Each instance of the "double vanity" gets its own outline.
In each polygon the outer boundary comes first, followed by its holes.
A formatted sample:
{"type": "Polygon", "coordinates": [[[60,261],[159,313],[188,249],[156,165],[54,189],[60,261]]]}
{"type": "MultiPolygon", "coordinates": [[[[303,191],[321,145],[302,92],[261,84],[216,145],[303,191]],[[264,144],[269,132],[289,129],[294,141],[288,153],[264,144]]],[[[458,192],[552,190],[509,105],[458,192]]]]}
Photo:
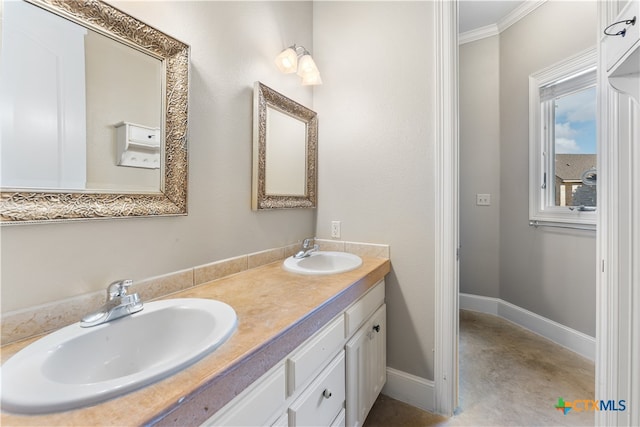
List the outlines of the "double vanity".
{"type": "MultiPolygon", "coordinates": [[[[386,379],[386,315],[384,277],[390,270],[388,255],[346,253],[357,243],[328,241],[335,252],[320,250],[307,238],[298,257],[285,258],[286,246],[172,273],[181,287],[166,292],[162,280],[128,295],[129,280],[110,284],[106,303],[95,312],[93,293],[3,315],[2,380],[2,425],[281,425],[361,425],[386,379]],[[76,311],[90,301],[81,321],[76,311]],[[217,275],[218,269],[231,269],[227,276],[217,275]]],[[[73,62],[79,94],[89,99],[91,82],[109,92],[124,87],[127,101],[103,118],[76,122],[79,150],[76,178],[62,182],[48,178],[35,183],[30,174],[41,166],[16,164],[12,185],[0,191],[0,224],[7,224],[187,214],[189,46],[103,2],[30,0],[12,3],[6,14],[17,17],[15,28],[40,31],[32,16],[69,29],[80,43],[87,39],[101,46],[93,56],[114,49],[149,64],[149,71],[131,80],[131,88],[120,82],[107,84],[84,65],[84,57],[73,62]],[[160,90],[143,97],[138,81],[154,82],[161,79],[160,90]],[[107,149],[119,140],[117,162],[94,148],[107,149]],[[144,179],[137,183],[128,179],[131,174],[144,179]]],[[[255,83],[252,210],[316,207],[317,114],[259,82],[255,83]],[[274,158],[286,158],[285,162],[266,162],[274,158]]],[[[33,125],[12,133],[12,147],[26,147],[33,125]]],[[[101,100],[92,108],[79,96],[76,103],[84,114],[107,111],[101,100]]],[[[51,146],[68,144],[67,134],[50,131],[51,146]]],[[[19,72],[23,58],[43,57],[37,53],[16,56],[12,62],[19,72]]],[[[57,166],[69,162],[55,158],[48,174],[58,177],[57,166]]],[[[50,117],[72,117],[55,109],[50,117]]],[[[58,123],[58,129],[71,129],[64,123],[58,123]]],[[[28,98],[16,91],[15,99],[28,98]]],[[[19,159],[22,151],[9,152],[19,159]]],[[[121,63],[108,63],[117,70],[121,63]]],[[[34,105],[46,104],[35,98],[34,105]]]]}
{"type": "MultiPolygon", "coordinates": [[[[384,277],[390,270],[389,259],[362,256],[361,265],[349,271],[333,274],[293,272],[285,267],[281,260],[184,290],[147,305],[148,312],[160,312],[157,326],[170,335],[169,325],[181,322],[179,310],[169,314],[176,301],[214,300],[232,308],[237,318],[228,324],[231,335],[213,351],[209,350],[196,362],[185,363],[165,378],[102,402],[76,409],[39,415],[20,415],[3,411],[1,421],[2,425],[248,425],[304,425],[308,423],[330,425],[361,424],[386,379],[384,277]]],[[[30,344],[38,345],[37,337],[4,346],[2,350],[3,362],[30,344]]],[[[334,262],[340,255],[317,256],[328,253],[316,253],[316,267],[325,270],[346,268],[334,262]]],[[[115,334],[129,334],[128,327],[115,332],[115,327],[142,317],[143,311],[111,322],[115,334]]],[[[179,339],[179,334],[172,338],[175,353],[189,353],[191,342],[179,339]]],[[[143,342],[152,333],[136,336],[140,349],[149,349],[143,342]]],[[[58,365],[61,380],[69,382],[73,379],[58,365]]],[[[96,354],[85,356],[97,358],[109,347],[108,343],[102,350],[96,346],[96,354]]],[[[110,338],[103,333],[96,342],[110,338]]],[[[47,340],[61,330],[39,339],[47,340]]],[[[74,372],[73,363],[65,366],[74,372]]]]}

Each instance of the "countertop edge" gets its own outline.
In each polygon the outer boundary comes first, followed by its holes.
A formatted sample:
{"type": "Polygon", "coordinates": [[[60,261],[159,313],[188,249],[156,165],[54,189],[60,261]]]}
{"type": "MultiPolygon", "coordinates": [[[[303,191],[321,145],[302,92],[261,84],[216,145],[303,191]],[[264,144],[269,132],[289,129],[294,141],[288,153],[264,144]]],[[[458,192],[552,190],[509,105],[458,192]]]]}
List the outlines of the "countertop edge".
{"type": "Polygon", "coordinates": [[[390,272],[390,263],[388,260],[330,298],[284,330],[276,337],[268,341],[224,371],[215,374],[206,384],[191,392],[182,400],[147,420],[143,425],[178,426],[200,424],[204,422],[285,357],[370,289],[390,272]],[[221,388],[226,393],[218,393],[221,388]]]}

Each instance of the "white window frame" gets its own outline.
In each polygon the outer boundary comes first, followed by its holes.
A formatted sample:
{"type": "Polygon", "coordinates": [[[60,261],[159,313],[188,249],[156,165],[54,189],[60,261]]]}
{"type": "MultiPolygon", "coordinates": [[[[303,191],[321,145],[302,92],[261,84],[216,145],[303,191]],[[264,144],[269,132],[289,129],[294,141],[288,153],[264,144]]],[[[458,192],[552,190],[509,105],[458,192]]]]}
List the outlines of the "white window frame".
{"type": "Polygon", "coordinates": [[[546,225],[595,230],[596,226],[596,211],[581,211],[564,206],[556,206],[553,191],[548,191],[555,186],[554,136],[553,129],[546,132],[544,128],[545,119],[540,97],[540,89],[548,85],[593,69],[597,67],[597,51],[594,47],[533,74],[529,78],[529,217],[530,225],[546,225]]]}

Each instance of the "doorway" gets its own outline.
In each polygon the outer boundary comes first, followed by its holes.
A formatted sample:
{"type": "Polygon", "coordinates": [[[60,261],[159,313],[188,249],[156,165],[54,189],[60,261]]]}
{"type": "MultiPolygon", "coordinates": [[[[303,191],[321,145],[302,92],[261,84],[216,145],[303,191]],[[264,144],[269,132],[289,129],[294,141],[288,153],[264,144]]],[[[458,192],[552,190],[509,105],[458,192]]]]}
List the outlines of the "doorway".
{"type": "MultiPolygon", "coordinates": [[[[517,116],[518,109],[510,106],[501,114],[500,101],[504,102],[505,87],[500,87],[501,64],[493,63],[494,72],[485,72],[484,77],[492,78],[492,84],[498,88],[493,110],[486,94],[475,94],[483,107],[481,111],[483,115],[473,127],[473,149],[479,149],[478,141],[481,127],[488,131],[489,149],[470,156],[475,163],[471,168],[464,165],[464,103],[462,99],[465,86],[460,81],[460,173],[454,177],[460,188],[460,203],[453,209],[460,211],[460,256],[464,261],[469,253],[479,254],[481,259],[475,259],[467,270],[483,278],[472,293],[465,289],[465,265],[460,264],[460,293],[487,296],[489,305],[500,306],[501,301],[517,301],[516,306],[532,312],[538,311],[550,317],[556,316],[556,323],[568,323],[577,331],[586,331],[585,336],[595,336],[596,289],[596,240],[594,231],[581,231],[535,228],[522,221],[528,214],[527,175],[528,164],[520,165],[510,159],[526,159],[528,154],[528,120],[526,101],[524,107],[524,117],[517,116]],[[591,290],[585,293],[590,296],[581,301],[573,301],[583,308],[586,304],[594,307],[587,315],[566,321],[567,299],[562,297],[553,302],[552,295],[572,294],[572,289],[560,290],[558,284],[548,277],[561,271],[558,282],[563,283],[573,280],[583,285],[587,281],[591,290]],[[582,248],[572,259],[587,267],[563,268],[562,256],[556,256],[553,250],[562,250],[565,246],[582,248]],[[482,180],[468,175],[469,170],[487,178],[490,187],[471,189],[463,187],[467,183],[477,184],[482,180]],[[528,237],[532,240],[530,244],[503,244],[505,232],[521,242],[528,237]],[[469,233],[479,230],[485,235],[477,242],[471,242],[465,238],[469,233]],[[529,281],[550,283],[538,291],[540,301],[534,301],[536,291],[529,281]],[[505,134],[510,141],[523,140],[525,145],[504,146],[505,134]],[[516,282],[515,278],[524,283],[501,288],[501,279],[516,282]],[[515,179],[504,179],[505,174],[522,175],[524,170],[524,178],[520,183],[515,179]],[[515,124],[512,128],[500,128],[500,120],[515,124]],[[490,124],[490,114],[498,117],[497,124],[490,124]],[[579,280],[570,275],[578,271],[579,280]],[[504,211],[516,211],[512,217],[504,211]],[[510,205],[508,210],[503,207],[505,203],[510,205]],[[507,258],[507,267],[501,265],[507,258]],[[564,300],[564,305],[555,303],[564,300]],[[524,190],[520,187],[524,180],[524,190]],[[518,135],[524,128],[524,134],[518,135]]],[[[476,88],[488,89],[478,83],[483,76],[478,67],[473,67],[472,81],[476,88]]],[[[491,56],[491,41],[482,46],[483,51],[475,57],[486,60],[491,56]]],[[[527,100],[526,78],[531,73],[524,73],[523,99],[527,100]]],[[[516,98],[518,89],[508,86],[509,97],[516,98]]],[[[591,12],[593,25],[588,30],[592,38],[596,12],[591,12]]],[[[592,339],[590,352],[595,353],[595,340],[592,339]]],[[[463,74],[463,58],[460,58],[459,71],[463,74]]],[[[542,8],[537,11],[538,19],[544,15],[542,8]]],[[[546,11],[552,16],[560,16],[556,11],[546,11]]],[[[495,57],[505,54],[495,49],[495,57]]],[[[532,51],[520,46],[524,54],[532,51]]],[[[436,372],[436,384],[440,380],[436,372]]],[[[455,360],[452,369],[457,366],[455,360]]]]}

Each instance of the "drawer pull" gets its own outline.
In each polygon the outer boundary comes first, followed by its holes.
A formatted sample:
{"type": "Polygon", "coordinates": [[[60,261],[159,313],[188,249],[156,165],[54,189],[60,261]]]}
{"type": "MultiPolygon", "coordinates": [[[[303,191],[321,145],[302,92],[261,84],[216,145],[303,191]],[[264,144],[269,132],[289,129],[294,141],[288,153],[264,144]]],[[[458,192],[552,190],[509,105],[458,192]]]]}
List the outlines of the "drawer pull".
{"type": "Polygon", "coordinates": [[[615,33],[611,32],[608,32],[609,29],[614,26],[620,24],[622,24],[634,26],[636,22],[636,17],[635,15],[632,19],[624,20],[613,23],[606,27],[604,31],[604,34],[610,36],[620,36],[625,37],[627,29],[628,28],[623,28],[623,29],[615,33]]]}
{"type": "Polygon", "coordinates": [[[328,389],[325,389],[323,392],[323,397],[328,399],[329,398],[332,396],[332,392],[328,389]]]}
{"type": "Polygon", "coordinates": [[[373,326],[373,330],[376,330],[374,331],[378,333],[379,331],[380,333],[380,325],[378,324],[373,326]]]}

